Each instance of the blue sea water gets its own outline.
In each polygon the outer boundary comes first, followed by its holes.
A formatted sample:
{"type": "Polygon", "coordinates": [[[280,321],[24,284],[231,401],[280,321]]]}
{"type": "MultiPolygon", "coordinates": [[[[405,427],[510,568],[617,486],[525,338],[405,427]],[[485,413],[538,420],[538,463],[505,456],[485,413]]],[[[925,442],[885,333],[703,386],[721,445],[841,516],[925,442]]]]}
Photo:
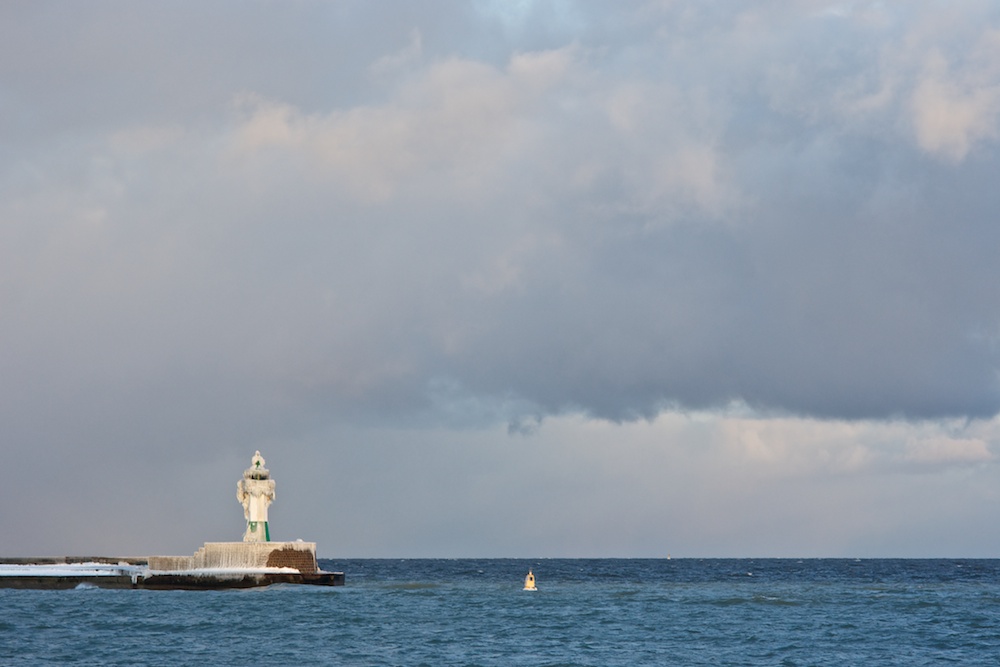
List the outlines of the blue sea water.
{"type": "Polygon", "coordinates": [[[586,559],[528,559],[382,560],[320,560],[324,569],[346,571],[346,587],[277,586],[261,589],[220,591],[155,591],[84,588],[64,591],[0,590],[0,665],[479,665],[483,666],[642,665],[1000,665],[1000,560],[586,559]],[[538,592],[521,591],[529,567],[537,576],[538,592]]]}

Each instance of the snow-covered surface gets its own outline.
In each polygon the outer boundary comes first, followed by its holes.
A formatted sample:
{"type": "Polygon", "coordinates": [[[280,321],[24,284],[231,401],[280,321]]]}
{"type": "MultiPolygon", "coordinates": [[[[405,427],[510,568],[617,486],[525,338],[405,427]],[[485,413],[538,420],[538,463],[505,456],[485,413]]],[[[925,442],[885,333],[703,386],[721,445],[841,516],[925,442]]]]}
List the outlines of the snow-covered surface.
{"type": "Polygon", "coordinates": [[[265,567],[259,568],[210,568],[166,571],[150,570],[146,567],[126,564],[75,563],[73,564],[0,564],[0,577],[22,576],[45,577],[90,577],[113,576],[147,577],[168,575],[201,576],[228,578],[239,575],[254,574],[298,574],[299,570],[292,568],[265,567]]]}
{"type": "Polygon", "coordinates": [[[252,574],[300,574],[298,569],[286,567],[260,567],[258,568],[204,568],[184,570],[146,570],[145,576],[170,575],[201,576],[226,576],[252,574]]]}
{"type": "Polygon", "coordinates": [[[86,563],[79,563],[65,564],[0,564],[0,577],[15,576],[85,577],[142,575],[145,571],[145,567],[122,564],[86,563]]]}

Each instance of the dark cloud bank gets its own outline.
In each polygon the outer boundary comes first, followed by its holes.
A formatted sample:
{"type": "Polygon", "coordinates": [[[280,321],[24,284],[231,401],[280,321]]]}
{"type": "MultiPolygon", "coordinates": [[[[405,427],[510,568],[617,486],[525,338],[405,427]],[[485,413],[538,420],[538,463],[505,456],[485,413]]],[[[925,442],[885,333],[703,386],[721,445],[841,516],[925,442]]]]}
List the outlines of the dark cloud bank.
{"type": "MultiPolygon", "coordinates": [[[[559,30],[510,32],[531,18],[504,16],[508,42],[493,63],[463,40],[450,43],[431,26],[440,13],[471,22],[435,6],[406,26],[422,35],[417,52],[387,75],[370,66],[411,41],[401,23],[380,47],[375,34],[350,41],[350,25],[375,19],[360,6],[305,5],[338,39],[326,47],[314,27],[273,7],[255,18],[244,12],[193,11],[211,25],[189,25],[191,47],[179,50],[180,22],[147,45],[153,18],[134,8],[121,27],[91,15],[73,44],[57,43],[66,19],[22,8],[10,32],[38,27],[34,45],[7,58],[7,106],[28,134],[5,158],[4,329],[8,405],[30,399],[32,384],[48,396],[110,393],[116,403],[175,404],[178,395],[242,395],[236,403],[266,405],[280,412],[303,401],[323,410],[391,415],[424,408],[436,382],[545,413],[577,409],[612,420],[648,416],[667,406],[702,409],[740,400],[763,409],[834,418],[987,416],[998,410],[996,342],[1000,325],[995,131],[986,133],[957,160],[920,146],[906,125],[917,81],[903,81],[897,100],[865,114],[830,109],[866,77],[890,79],[886,54],[917,29],[907,16],[883,16],[881,27],[810,10],[767,26],[773,33],[753,38],[732,22],[774,19],[766,9],[671,12],[637,5],[620,11],[608,35],[578,7],[583,40],[565,41],[559,30]],[[371,197],[297,154],[352,120],[356,140],[384,141],[356,168],[387,184],[371,197]],[[249,122],[271,105],[287,105],[286,126],[306,136],[235,157],[225,154],[229,123],[249,122]],[[510,59],[530,48],[566,49],[566,60],[548,81],[518,80],[510,59]],[[151,148],[116,148],[116,133],[148,126],[176,134],[151,148]],[[231,101],[248,92],[261,97],[240,118],[231,101]],[[361,121],[365,115],[406,126],[375,131],[361,121]],[[281,32],[281,25],[304,29],[305,47],[281,32]],[[262,36],[270,66],[244,40],[262,36]],[[434,114],[469,124],[455,131],[439,126],[434,114]],[[641,38],[634,44],[620,39],[623,22],[641,38]],[[846,37],[860,49],[857,57],[832,41],[846,37]],[[483,71],[448,73],[449,60],[483,71]],[[232,18],[233,34],[215,34],[223,18],[232,18]],[[801,44],[797,31],[831,42],[801,44]],[[656,32],[639,27],[642,16],[655,21],[656,32]],[[733,12],[712,29],[703,22],[733,12]],[[297,88],[283,79],[305,72],[297,88]],[[197,57],[205,71],[185,69],[197,57]]],[[[972,56],[932,42],[926,46],[959,67],[972,56]]],[[[462,27],[498,38],[488,15],[462,27]]],[[[906,75],[919,78],[925,64],[918,58],[906,75]]],[[[871,80],[871,94],[892,83],[871,80]]]]}

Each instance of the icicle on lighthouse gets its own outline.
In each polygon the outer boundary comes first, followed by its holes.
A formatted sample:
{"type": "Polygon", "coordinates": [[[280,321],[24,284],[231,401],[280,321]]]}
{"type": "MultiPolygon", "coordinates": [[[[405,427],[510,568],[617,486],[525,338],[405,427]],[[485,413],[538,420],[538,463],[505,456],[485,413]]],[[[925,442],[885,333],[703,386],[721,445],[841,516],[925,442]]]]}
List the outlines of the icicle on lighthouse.
{"type": "Polygon", "coordinates": [[[275,481],[270,479],[269,472],[265,466],[265,460],[257,450],[251,461],[251,467],[245,470],[243,474],[243,479],[239,480],[237,486],[237,498],[243,505],[246,522],[246,528],[243,538],[243,542],[270,542],[270,537],[268,523],[268,507],[275,498],[275,481]]]}

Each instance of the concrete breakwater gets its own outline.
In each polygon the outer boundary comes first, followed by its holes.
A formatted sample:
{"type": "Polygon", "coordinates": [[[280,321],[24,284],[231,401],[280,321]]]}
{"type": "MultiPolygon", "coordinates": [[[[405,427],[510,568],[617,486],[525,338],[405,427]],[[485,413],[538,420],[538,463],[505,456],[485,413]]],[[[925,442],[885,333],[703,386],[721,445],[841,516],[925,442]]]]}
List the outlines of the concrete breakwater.
{"type": "Polygon", "coordinates": [[[293,568],[301,572],[310,573],[319,571],[315,553],[315,543],[299,541],[292,542],[208,542],[191,556],[153,556],[148,559],[149,569],[157,571],[179,571],[213,569],[293,568]]]}
{"type": "Polygon", "coordinates": [[[20,558],[0,559],[0,588],[66,589],[84,585],[106,588],[165,589],[214,589],[258,587],[281,583],[332,586],[344,585],[345,580],[343,572],[326,572],[319,569],[315,555],[315,544],[303,542],[240,542],[236,543],[207,543],[192,556],[153,556],[144,558],[84,557],[20,558]]]}

